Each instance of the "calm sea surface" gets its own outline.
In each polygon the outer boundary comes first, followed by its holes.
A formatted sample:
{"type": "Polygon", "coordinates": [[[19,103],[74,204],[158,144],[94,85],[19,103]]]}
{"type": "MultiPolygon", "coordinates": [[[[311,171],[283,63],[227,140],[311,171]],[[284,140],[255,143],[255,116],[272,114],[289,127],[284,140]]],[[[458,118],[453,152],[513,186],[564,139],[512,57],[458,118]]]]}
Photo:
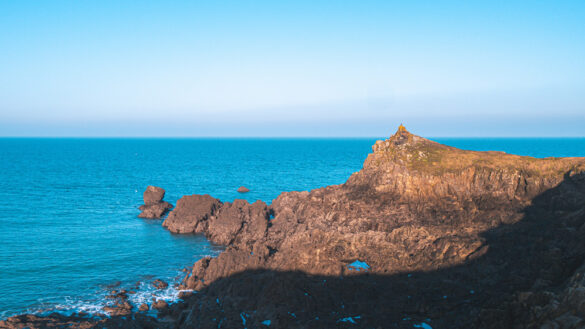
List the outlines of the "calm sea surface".
{"type": "MultiPolygon", "coordinates": [[[[137,207],[142,203],[142,193],[147,185],[156,185],[167,189],[166,200],[174,204],[184,194],[207,193],[224,201],[242,198],[252,201],[259,199],[269,202],[282,191],[308,190],[327,185],[343,183],[351,173],[359,170],[375,139],[20,139],[0,138],[0,318],[23,312],[80,310],[97,311],[104,303],[103,295],[119,282],[126,288],[141,282],[139,292],[131,298],[136,303],[150,298],[152,293],[171,300],[176,293],[174,289],[156,292],[147,283],[158,277],[176,283],[180,270],[206,255],[216,255],[222,249],[211,245],[201,236],[172,235],[161,227],[161,220],[139,220],[137,207]],[[252,191],[243,195],[234,192],[242,184],[252,191]]],[[[482,150],[496,150],[537,157],[556,156],[585,156],[585,138],[536,139],[467,139],[436,138],[440,142],[465,149],[482,150]]]]}

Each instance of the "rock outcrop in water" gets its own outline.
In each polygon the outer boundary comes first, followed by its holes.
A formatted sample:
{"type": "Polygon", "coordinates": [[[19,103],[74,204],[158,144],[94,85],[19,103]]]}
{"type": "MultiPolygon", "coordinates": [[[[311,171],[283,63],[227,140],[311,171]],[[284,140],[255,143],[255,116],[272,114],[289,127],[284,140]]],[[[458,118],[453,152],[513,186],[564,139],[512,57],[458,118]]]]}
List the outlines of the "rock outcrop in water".
{"type": "Polygon", "coordinates": [[[249,189],[243,186],[239,187],[237,190],[237,192],[242,193],[246,193],[250,191],[249,189]]]}
{"type": "Polygon", "coordinates": [[[156,219],[161,218],[165,214],[171,209],[172,209],[173,205],[163,200],[165,194],[165,190],[159,187],[152,186],[148,186],[144,193],[143,192],[144,205],[140,206],[139,208],[142,212],[137,216],[141,218],[156,219]]]}
{"type": "Polygon", "coordinates": [[[162,224],[174,233],[203,233],[213,242],[225,245],[227,249],[215,258],[207,257],[197,262],[183,281],[183,288],[196,289],[198,293],[185,295],[183,302],[172,305],[162,326],[181,328],[400,328],[426,327],[443,328],[585,328],[585,158],[554,158],[538,159],[495,152],[466,151],[439,144],[412,134],[401,128],[395,135],[374,145],[361,170],[350,177],[345,184],[326,187],[308,192],[284,192],[269,205],[259,201],[251,204],[243,200],[224,203],[208,195],[184,196],[162,224]]]}

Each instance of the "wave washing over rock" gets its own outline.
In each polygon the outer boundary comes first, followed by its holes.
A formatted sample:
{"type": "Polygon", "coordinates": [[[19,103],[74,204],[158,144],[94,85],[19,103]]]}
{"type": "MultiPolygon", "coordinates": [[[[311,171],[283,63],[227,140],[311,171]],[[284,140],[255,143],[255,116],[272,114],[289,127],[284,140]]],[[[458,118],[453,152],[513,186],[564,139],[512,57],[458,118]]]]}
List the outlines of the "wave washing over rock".
{"type": "Polygon", "coordinates": [[[585,158],[551,158],[539,159],[496,152],[465,151],[439,144],[412,134],[400,127],[399,131],[387,140],[376,142],[362,169],[350,177],[345,184],[326,187],[308,192],[284,192],[269,205],[261,201],[251,204],[242,200],[224,203],[208,195],[195,195],[182,197],[163,223],[170,231],[183,234],[202,233],[211,241],[227,247],[218,257],[200,259],[183,279],[181,289],[197,291],[181,294],[182,301],[160,309],[157,318],[138,312],[108,317],[57,316],[41,317],[25,315],[10,318],[0,324],[6,328],[39,327],[46,325],[77,327],[229,328],[585,328],[585,158]]]}

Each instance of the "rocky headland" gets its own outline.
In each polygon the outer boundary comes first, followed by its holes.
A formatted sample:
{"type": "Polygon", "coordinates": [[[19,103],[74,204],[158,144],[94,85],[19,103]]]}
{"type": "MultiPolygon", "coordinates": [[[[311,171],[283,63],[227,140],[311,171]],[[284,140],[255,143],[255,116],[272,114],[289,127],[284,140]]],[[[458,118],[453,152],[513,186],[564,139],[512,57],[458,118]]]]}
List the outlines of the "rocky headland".
{"type": "MultiPolygon", "coordinates": [[[[284,192],[269,205],[261,201],[250,204],[246,201],[223,202],[208,195],[193,195],[181,197],[162,225],[172,232],[183,234],[202,233],[212,242],[227,246],[218,257],[200,259],[184,278],[181,288],[195,290],[194,294],[182,294],[182,301],[165,308],[159,317],[146,320],[140,312],[107,319],[109,328],[120,324],[137,327],[203,328],[545,328],[585,328],[585,158],[536,158],[493,152],[466,151],[440,144],[412,134],[402,127],[389,139],[375,143],[361,170],[351,175],[346,183],[305,192],[284,192]]],[[[35,327],[36,321],[25,314],[0,323],[9,328],[35,327]]],[[[94,325],[102,328],[104,319],[94,325]]]]}

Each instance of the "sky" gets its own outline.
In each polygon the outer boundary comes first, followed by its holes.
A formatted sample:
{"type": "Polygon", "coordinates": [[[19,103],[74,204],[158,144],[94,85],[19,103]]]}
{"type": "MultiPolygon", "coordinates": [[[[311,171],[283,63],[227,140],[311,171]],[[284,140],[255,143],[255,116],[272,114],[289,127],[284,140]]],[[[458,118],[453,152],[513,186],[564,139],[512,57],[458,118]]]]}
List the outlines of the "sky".
{"type": "Polygon", "coordinates": [[[351,137],[389,136],[401,122],[412,132],[424,136],[585,136],[585,1],[377,1],[371,0],[349,1],[243,1],[63,1],[1,0],[0,5],[0,136],[65,136],[196,137],[200,136],[351,137]]]}

